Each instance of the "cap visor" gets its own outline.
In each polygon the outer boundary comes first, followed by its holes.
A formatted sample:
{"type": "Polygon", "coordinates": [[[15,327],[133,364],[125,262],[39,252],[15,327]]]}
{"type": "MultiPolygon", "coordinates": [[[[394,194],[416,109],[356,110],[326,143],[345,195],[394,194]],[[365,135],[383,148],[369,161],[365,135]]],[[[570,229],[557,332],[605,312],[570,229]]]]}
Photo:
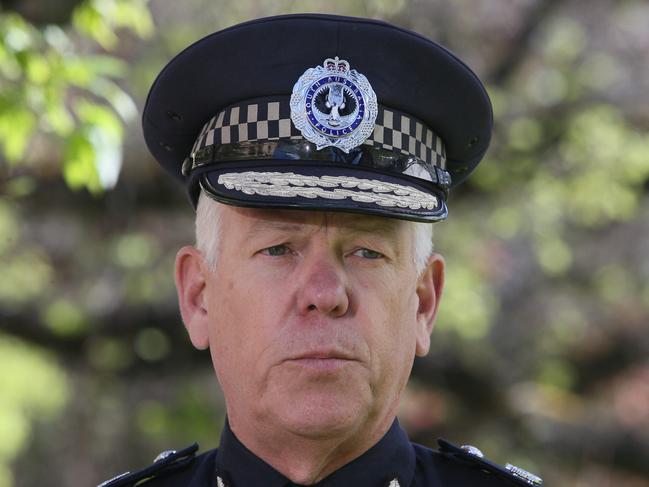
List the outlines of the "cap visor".
{"type": "Polygon", "coordinates": [[[301,161],[299,165],[259,166],[242,164],[222,166],[206,172],[200,177],[201,188],[217,201],[235,206],[354,212],[365,213],[416,221],[433,222],[445,219],[447,215],[447,208],[444,200],[429,187],[425,187],[407,176],[398,177],[346,167],[323,166],[311,166],[301,161]]]}

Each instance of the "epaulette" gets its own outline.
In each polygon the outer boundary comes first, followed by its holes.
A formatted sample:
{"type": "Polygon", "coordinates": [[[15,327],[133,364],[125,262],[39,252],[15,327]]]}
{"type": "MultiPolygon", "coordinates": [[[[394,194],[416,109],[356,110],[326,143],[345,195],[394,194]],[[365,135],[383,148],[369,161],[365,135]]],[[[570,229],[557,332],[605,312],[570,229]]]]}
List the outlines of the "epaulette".
{"type": "Polygon", "coordinates": [[[459,447],[443,439],[438,439],[439,452],[446,457],[465,465],[470,465],[481,469],[499,477],[508,480],[512,485],[540,487],[543,485],[543,480],[539,477],[521,468],[508,463],[503,467],[484,458],[483,453],[477,448],[473,446],[467,445],[459,447]]]}
{"type": "Polygon", "coordinates": [[[185,468],[192,462],[199,447],[197,443],[194,444],[180,451],[172,450],[165,451],[159,454],[151,465],[139,471],[133,472],[125,472],[115,477],[101,483],[96,487],[132,487],[142,481],[157,477],[163,476],[185,468]]]}

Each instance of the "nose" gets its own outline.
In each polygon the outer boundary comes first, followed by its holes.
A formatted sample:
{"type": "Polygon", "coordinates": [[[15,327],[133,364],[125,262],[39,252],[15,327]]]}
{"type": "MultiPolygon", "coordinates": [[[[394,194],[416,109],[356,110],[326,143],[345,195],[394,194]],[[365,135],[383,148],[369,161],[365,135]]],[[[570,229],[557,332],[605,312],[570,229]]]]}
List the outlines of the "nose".
{"type": "Polygon", "coordinates": [[[343,316],[349,309],[349,291],[345,274],[342,264],[338,263],[334,256],[323,253],[309,256],[302,262],[303,268],[300,274],[298,297],[298,306],[301,314],[320,313],[332,317],[343,316]]]}

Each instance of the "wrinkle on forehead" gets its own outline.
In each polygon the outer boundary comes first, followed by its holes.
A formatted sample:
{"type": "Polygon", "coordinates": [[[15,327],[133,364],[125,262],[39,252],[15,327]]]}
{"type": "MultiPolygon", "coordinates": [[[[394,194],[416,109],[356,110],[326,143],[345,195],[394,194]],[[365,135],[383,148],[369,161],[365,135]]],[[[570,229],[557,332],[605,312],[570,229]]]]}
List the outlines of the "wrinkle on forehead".
{"type": "Polygon", "coordinates": [[[333,228],[352,233],[366,233],[379,234],[385,236],[397,236],[402,228],[407,227],[407,222],[391,218],[363,215],[351,213],[315,211],[263,209],[251,208],[232,208],[233,212],[239,215],[243,221],[247,221],[247,227],[246,233],[251,236],[271,230],[294,232],[316,231],[322,228],[326,229],[333,228]]]}

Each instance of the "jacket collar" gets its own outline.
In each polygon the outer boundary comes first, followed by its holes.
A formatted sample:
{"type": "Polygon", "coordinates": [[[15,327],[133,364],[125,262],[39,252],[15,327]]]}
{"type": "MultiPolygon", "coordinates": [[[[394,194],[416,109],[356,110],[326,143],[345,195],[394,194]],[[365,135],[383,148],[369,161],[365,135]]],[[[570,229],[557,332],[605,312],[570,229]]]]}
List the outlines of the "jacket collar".
{"type": "MultiPolygon", "coordinates": [[[[374,487],[388,487],[395,478],[401,487],[409,486],[414,476],[415,464],[415,453],[405,433],[396,419],[380,441],[362,455],[311,487],[333,487],[355,485],[374,487]]],[[[233,433],[226,421],[216,459],[217,475],[221,477],[227,487],[243,487],[262,484],[266,487],[292,487],[297,486],[245,447],[233,433]]]]}

